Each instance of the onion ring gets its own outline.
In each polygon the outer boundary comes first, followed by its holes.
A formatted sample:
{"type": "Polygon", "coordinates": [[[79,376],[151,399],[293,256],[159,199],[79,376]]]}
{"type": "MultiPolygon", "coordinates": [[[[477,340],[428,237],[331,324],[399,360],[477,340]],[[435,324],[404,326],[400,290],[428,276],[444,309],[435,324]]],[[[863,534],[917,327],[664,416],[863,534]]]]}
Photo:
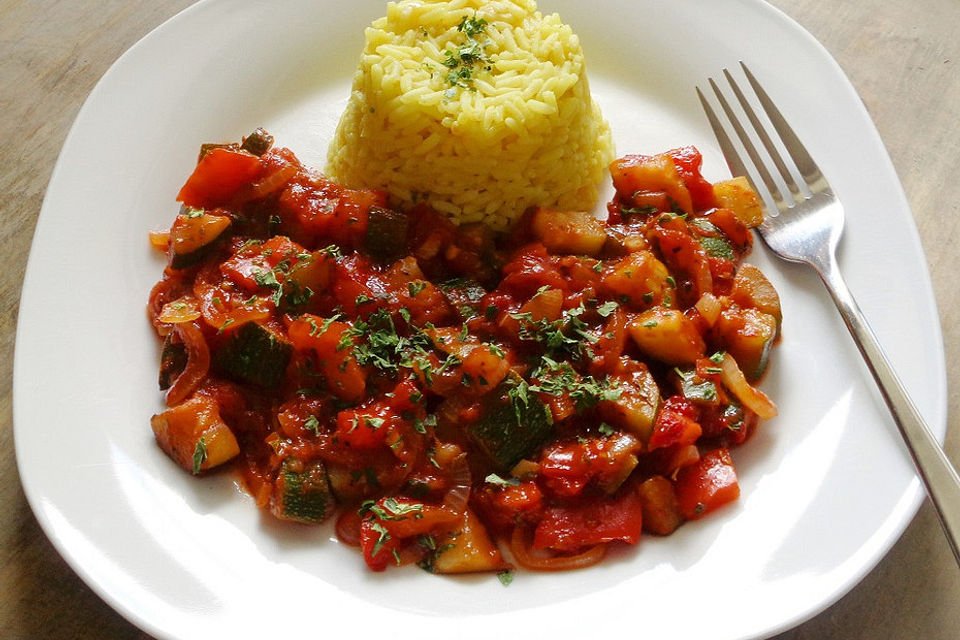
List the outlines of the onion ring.
{"type": "Polygon", "coordinates": [[[559,571],[580,569],[595,565],[604,558],[607,548],[604,544],[597,545],[581,553],[571,556],[561,556],[545,557],[535,553],[528,547],[526,531],[524,527],[516,526],[510,539],[509,548],[514,558],[519,565],[527,569],[545,571],[559,571]]]}
{"type": "Polygon", "coordinates": [[[466,452],[462,452],[451,461],[448,471],[450,480],[450,487],[444,496],[442,505],[446,509],[461,515],[465,512],[471,492],[471,475],[466,452]]]}
{"type": "Polygon", "coordinates": [[[170,407],[178,405],[189,397],[207,375],[210,363],[210,353],[205,337],[195,321],[175,324],[173,329],[180,337],[187,350],[188,359],[185,368],[166,392],[166,404],[170,407]]]}

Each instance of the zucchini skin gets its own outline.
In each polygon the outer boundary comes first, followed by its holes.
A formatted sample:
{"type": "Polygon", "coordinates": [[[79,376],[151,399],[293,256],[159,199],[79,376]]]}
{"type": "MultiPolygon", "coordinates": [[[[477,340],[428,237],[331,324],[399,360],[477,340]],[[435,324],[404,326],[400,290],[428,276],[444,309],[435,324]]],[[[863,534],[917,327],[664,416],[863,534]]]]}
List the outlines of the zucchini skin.
{"type": "Polygon", "coordinates": [[[498,390],[489,394],[490,400],[479,419],[467,427],[468,436],[475,446],[482,451],[500,473],[507,473],[522,459],[543,443],[553,431],[553,419],[549,408],[532,392],[528,394],[526,402],[512,401],[507,392],[516,383],[511,377],[499,386],[498,390]]]}
{"type": "Polygon", "coordinates": [[[171,338],[172,334],[166,337],[164,341],[161,353],[161,360],[158,381],[160,390],[165,391],[171,387],[177,378],[183,371],[186,366],[188,358],[186,348],[183,343],[174,343],[171,338]]]}
{"type": "Polygon", "coordinates": [[[170,258],[170,268],[177,270],[183,270],[198,265],[212,255],[216,246],[216,238],[210,242],[195,250],[187,253],[179,253],[173,252],[170,258]]]}
{"type": "Polygon", "coordinates": [[[261,156],[269,150],[273,146],[274,140],[273,136],[262,128],[256,128],[250,135],[243,139],[240,149],[248,152],[254,155],[261,156]]]}
{"type": "Polygon", "coordinates": [[[262,325],[255,322],[247,322],[236,330],[214,353],[212,364],[215,370],[226,377],[245,383],[253,384],[266,389],[274,389],[279,387],[284,378],[292,353],[292,345],[262,325]]]}
{"type": "Polygon", "coordinates": [[[371,206],[368,215],[366,234],[364,238],[364,249],[376,260],[383,263],[391,262],[402,256],[406,242],[409,225],[408,216],[404,213],[376,206],[371,206]]]}
{"type": "Polygon", "coordinates": [[[204,210],[183,206],[171,230],[171,236],[183,234],[182,240],[188,240],[187,245],[192,248],[186,250],[176,240],[172,241],[170,255],[170,268],[177,270],[184,270],[198,265],[211,257],[230,235],[229,230],[234,225],[230,218],[210,213],[204,210]]]}
{"type": "Polygon", "coordinates": [[[329,485],[326,468],[320,460],[304,463],[288,457],[283,463],[274,486],[274,490],[270,501],[270,511],[276,517],[285,520],[313,524],[326,520],[334,510],[335,501],[329,485]]]}

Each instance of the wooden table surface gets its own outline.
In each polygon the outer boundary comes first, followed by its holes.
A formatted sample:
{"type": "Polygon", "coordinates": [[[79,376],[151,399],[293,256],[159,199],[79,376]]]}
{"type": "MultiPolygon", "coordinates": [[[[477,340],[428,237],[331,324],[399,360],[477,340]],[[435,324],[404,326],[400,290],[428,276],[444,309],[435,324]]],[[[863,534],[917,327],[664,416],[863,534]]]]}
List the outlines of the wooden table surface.
{"type": "MultiPolygon", "coordinates": [[[[100,600],[67,566],[42,533],[26,502],[19,482],[14,458],[11,396],[14,341],[20,289],[37,215],[57,154],[83,100],[112,62],[141,37],[193,0],[0,0],[0,157],[7,158],[0,173],[0,245],[6,267],[0,271],[0,545],[0,638],[66,640],[147,638],[100,600]]],[[[772,0],[774,4],[803,25],[833,54],[855,85],[876,124],[900,176],[922,237],[939,307],[951,387],[960,377],[960,293],[953,270],[960,230],[960,84],[960,3],[955,0],[772,0]]],[[[960,635],[960,576],[929,503],[925,503],[898,543],[876,569],[838,603],[806,623],[777,637],[781,640],[832,639],[892,639],[956,640],[960,635]]],[[[960,461],[960,436],[952,419],[945,447],[953,460],[960,461]]],[[[948,415],[958,416],[960,400],[951,394],[948,415]]]]}

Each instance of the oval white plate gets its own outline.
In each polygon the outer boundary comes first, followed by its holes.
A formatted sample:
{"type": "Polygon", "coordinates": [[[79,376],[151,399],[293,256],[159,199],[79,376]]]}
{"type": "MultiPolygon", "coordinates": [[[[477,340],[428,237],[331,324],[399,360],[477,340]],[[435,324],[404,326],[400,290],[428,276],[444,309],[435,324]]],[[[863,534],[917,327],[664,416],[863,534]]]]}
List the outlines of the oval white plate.
{"type": "MultiPolygon", "coordinates": [[[[738,503],[665,539],[651,538],[587,571],[557,575],[520,573],[507,589],[492,577],[442,578],[410,568],[375,575],[365,570],[359,554],[335,542],[329,528],[288,527],[264,517],[226,474],[198,481],[181,471],[156,448],[147,422],[162,402],[156,387],[157,345],[144,315],[145,300],[163,265],[147,244],[146,231],[168,227],[177,209],[172,198],[190,170],[201,141],[233,140],[262,125],[307,162],[322,166],[327,143],[346,100],[365,25],[384,11],[383,1],[287,0],[281,3],[206,0],[168,21],[122,56],[92,92],[64,145],[41,212],[21,302],[15,369],[15,434],[19,468],[27,497],[46,533],[83,579],[128,619],[160,638],[252,637],[380,632],[395,638],[456,637],[618,637],[624,633],[729,639],[767,636],[814,615],[850,589],[890,547],[914,513],[922,495],[907,456],[832,305],[811,272],[772,260],[759,245],[753,258],[782,292],[785,333],[764,388],[777,400],[782,413],[735,453],[744,493],[738,503]]],[[[650,153],[693,143],[706,153],[705,173],[714,181],[728,176],[697,103],[692,86],[743,58],[760,77],[828,175],[847,208],[848,224],[840,259],[851,286],[925,417],[941,436],[945,430],[945,371],[937,314],[915,228],[895,173],[862,104],[836,64],[808,34],[778,11],[756,0],[606,0],[600,5],[572,0],[542,0],[541,10],[560,12],[582,37],[594,92],[613,128],[619,153],[650,153]]]]}

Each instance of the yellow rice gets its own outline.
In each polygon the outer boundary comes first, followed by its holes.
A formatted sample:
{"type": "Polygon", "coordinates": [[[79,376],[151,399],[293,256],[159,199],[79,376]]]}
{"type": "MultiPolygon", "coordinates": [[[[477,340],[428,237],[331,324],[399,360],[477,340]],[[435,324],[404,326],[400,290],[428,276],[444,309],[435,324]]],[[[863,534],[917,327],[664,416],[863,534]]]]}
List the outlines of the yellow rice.
{"type": "Polygon", "coordinates": [[[387,4],[387,14],[365,30],[366,43],[347,106],[329,149],[327,174],[349,187],[384,189],[402,205],[425,200],[457,223],[482,222],[496,229],[507,229],[530,205],[573,210],[590,210],[595,205],[605,169],[615,156],[610,131],[590,93],[579,39],[557,14],[542,16],[533,0],[403,0],[387,4]],[[459,26],[464,18],[488,22],[475,41],[482,43],[487,62],[473,65],[468,87],[453,86],[448,78],[450,54],[471,43],[459,26]]]}

